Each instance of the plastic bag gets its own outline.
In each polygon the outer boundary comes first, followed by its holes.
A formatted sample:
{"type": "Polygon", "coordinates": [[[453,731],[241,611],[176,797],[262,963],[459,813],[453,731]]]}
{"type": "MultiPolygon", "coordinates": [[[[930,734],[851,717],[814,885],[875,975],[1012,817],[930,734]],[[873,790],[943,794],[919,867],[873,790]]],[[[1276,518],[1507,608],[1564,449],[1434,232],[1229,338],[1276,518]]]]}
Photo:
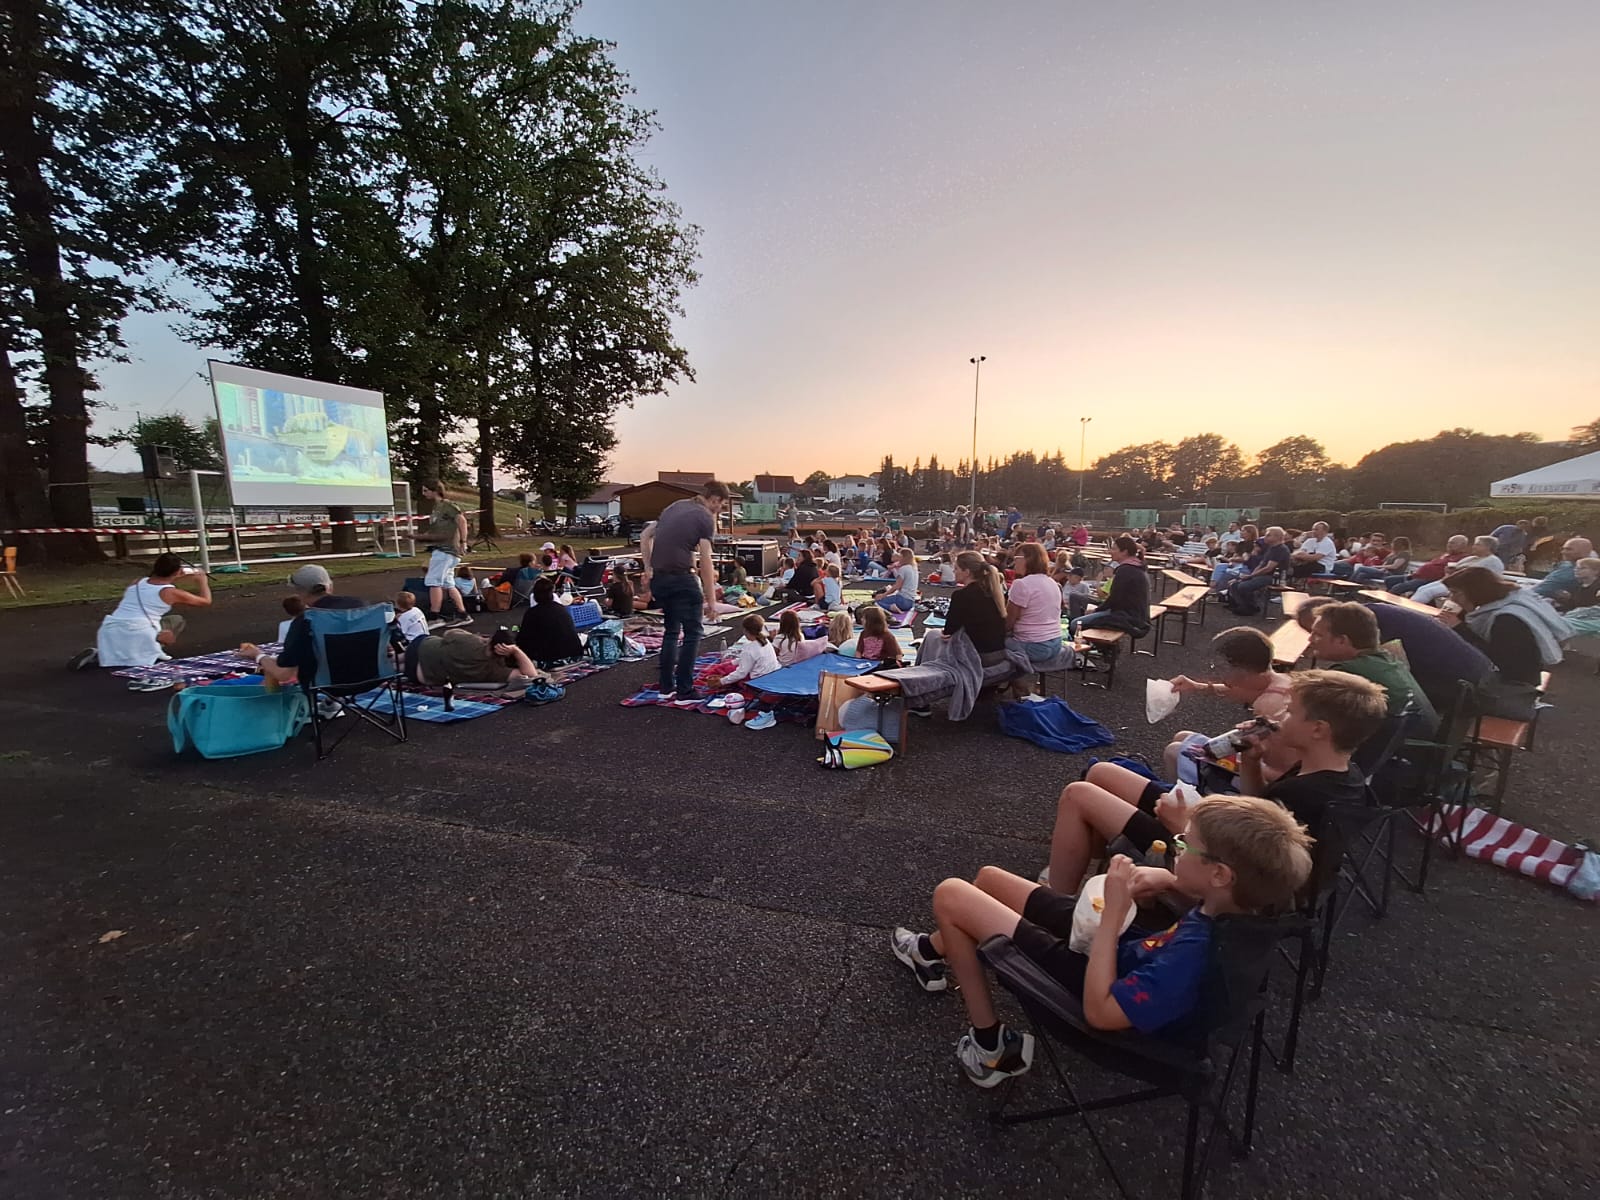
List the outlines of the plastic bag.
{"type": "MultiPolygon", "coordinates": [[[[1107,875],[1100,874],[1086,880],[1078,896],[1073,915],[1069,944],[1072,950],[1087,955],[1102,921],[1102,913],[1095,908],[1095,900],[1103,901],[1107,875]]],[[[1130,904],[1119,932],[1125,932],[1132,924],[1135,914],[1135,906],[1130,904]]]]}
{"type": "Polygon", "coordinates": [[[1155,724],[1167,718],[1178,706],[1180,695],[1169,680],[1157,679],[1148,679],[1146,685],[1146,715],[1148,723],[1155,724]]]}

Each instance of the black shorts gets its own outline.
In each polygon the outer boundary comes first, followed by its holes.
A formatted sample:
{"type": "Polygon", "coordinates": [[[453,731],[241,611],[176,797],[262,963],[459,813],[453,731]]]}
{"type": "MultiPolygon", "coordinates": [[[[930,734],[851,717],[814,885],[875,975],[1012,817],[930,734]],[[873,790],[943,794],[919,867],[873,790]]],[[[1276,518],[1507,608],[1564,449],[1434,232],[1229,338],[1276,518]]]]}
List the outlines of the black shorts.
{"type": "Polygon", "coordinates": [[[1077,896],[1063,895],[1041,885],[1030,894],[1012,937],[1013,943],[1028,957],[1077,997],[1082,997],[1087,957],[1071,949],[1069,942],[1077,896]]]}
{"type": "Polygon", "coordinates": [[[1170,785],[1155,780],[1146,785],[1136,807],[1121,832],[1121,836],[1127,839],[1142,853],[1147,852],[1153,842],[1159,840],[1170,843],[1172,836],[1154,815],[1156,800],[1163,794],[1172,789],[1170,785]]]}

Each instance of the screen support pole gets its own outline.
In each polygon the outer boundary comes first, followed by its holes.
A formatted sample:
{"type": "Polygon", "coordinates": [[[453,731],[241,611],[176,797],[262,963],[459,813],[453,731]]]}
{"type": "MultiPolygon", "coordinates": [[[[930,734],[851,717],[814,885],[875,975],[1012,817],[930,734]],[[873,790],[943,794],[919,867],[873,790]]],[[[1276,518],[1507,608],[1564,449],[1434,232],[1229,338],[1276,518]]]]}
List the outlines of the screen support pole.
{"type": "Polygon", "coordinates": [[[209,547],[209,535],[206,523],[201,489],[199,479],[201,471],[190,469],[189,474],[189,482],[197,529],[197,537],[202,570],[209,574],[211,569],[209,547]]]}

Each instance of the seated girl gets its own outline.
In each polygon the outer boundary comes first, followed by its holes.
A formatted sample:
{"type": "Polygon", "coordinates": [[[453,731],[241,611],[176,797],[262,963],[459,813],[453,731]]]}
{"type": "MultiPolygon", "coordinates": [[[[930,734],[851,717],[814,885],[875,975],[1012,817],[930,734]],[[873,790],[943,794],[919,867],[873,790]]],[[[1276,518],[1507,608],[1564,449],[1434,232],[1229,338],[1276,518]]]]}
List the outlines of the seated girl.
{"type": "Polygon", "coordinates": [[[780,663],[777,653],[767,635],[764,616],[752,613],[744,618],[741,625],[744,635],[731,649],[733,669],[716,682],[716,687],[733,688],[743,683],[756,680],[779,669],[780,663]]]}
{"type": "Polygon", "coordinates": [[[842,591],[841,572],[838,564],[828,563],[824,572],[813,581],[813,605],[823,611],[831,611],[842,606],[842,591]]]}
{"type": "Polygon", "coordinates": [[[797,613],[789,611],[780,615],[778,632],[773,644],[780,666],[789,666],[826,652],[832,648],[832,644],[827,637],[810,639],[804,638],[797,613]]]}
{"type": "Polygon", "coordinates": [[[862,632],[857,640],[854,654],[857,658],[876,661],[885,667],[897,667],[902,665],[901,644],[889,626],[886,612],[880,608],[868,605],[861,608],[862,632]]]}

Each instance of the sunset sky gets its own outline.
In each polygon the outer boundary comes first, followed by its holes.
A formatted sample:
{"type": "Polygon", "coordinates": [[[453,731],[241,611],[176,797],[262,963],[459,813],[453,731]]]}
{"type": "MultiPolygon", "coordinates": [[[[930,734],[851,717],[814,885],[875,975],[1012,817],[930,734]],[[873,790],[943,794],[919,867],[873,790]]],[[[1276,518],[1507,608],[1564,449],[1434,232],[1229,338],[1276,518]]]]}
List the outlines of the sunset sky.
{"type": "MultiPolygon", "coordinates": [[[[1600,414],[1600,157],[1593,152],[1600,101],[1600,3],[1358,2],[1321,5],[1032,2],[589,0],[578,26],[618,42],[617,57],[663,126],[648,153],[687,218],[703,228],[701,279],[678,329],[699,378],[622,414],[612,478],[635,482],[663,469],[709,470],[738,481],[759,472],[871,472],[884,454],[955,462],[971,446],[972,354],[984,354],[979,455],[1062,448],[1076,466],[1080,416],[1091,416],[1088,459],[1128,443],[1215,430],[1252,452],[1291,433],[1310,433],[1347,462],[1379,445],[1456,426],[1557,437],[1600,414]]],[[[209,391],[191,376],[207,356],[168,334],[164,318],[139,317],[128,330],[135,362],[103,371],[111,427],[142,411],[209,412],[209,391]]]]}

